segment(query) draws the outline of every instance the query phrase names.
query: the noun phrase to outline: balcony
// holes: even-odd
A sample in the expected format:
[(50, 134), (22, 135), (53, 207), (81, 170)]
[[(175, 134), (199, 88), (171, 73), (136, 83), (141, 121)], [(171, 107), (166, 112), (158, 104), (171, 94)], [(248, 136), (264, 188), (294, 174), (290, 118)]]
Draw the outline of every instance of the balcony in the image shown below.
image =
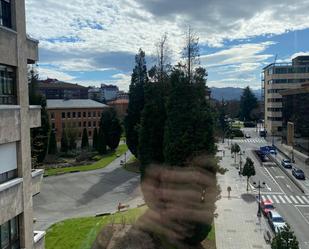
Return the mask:
[(45, 247), (45, 237), (46, 233), (42, 231), (34, 231), (34, 245), (33, 249), (44, 249)]
[(39, 169), (37, 170), (33, 170), (32, 173), (32, 195), (34, 196), (40, 193), (42, 180), (43, 180), (44, 171), (43, 169)]
[(28, 36), (27, 37), (27, 54), (28, 64), (33, 64), (37, 61), (38, 61), (39, 56), (38, 55), (38, 44), (39, 42), (37, 40), (33, 39)]
[(23, 198), (22, 191), (22, 187), (23, 179), (19, 178), (10, 181), (2, 184), (0, 184), (0, 211), (1, 209), (0, 216), (0, 224), (2, 224), (8, 220), (12, 219), (17, 216), (23, 212), (23, 204), (22, 202)]
[[(20, 140), (20, 126), (21, 122), (20, 117), (20, 106), (10, 105), (0, 105), (0, 144), (15, 142)], [(31, 106), (29, 109), (30, 128), (34, 128), (42, 126), (41, 125), (41, 107), (39, 106)]]

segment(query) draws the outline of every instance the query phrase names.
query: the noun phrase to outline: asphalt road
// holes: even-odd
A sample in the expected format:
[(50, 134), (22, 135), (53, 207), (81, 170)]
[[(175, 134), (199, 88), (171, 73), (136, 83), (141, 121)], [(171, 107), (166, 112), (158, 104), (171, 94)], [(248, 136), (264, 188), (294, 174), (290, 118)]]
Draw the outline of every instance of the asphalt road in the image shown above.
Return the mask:
[[(120, 161), (125, 159), (122, 157), (117, 159), (104, 169), (93, 171), (44, 178), (41, 188), (41, 193), (34, 197), (34, 216), (36, 219), (35, 230), (45, 230), (53, 224), (60, 221), (70, 218), (92, 216), (98, 213), (112, 212), (116, 210), (119, 202), (135, 206), (142, 203), (143, 201), (139, 185), (140, 180), (138, 175), (122, 169), (120, 165)], [(132, 156), (128, 154), (127, 158)]]
[[(253, 150), (259, 149), (262, 146), (269, 145), (266, 140), (258, 137), (258, 134), (255, 129), (245, 129), (245, 133), (249, 133), (252, 137), (249, 139), (239, 139), (232, 142), (237, 142), (245, 153), (242, 160), (245, 161), (245, 157), (249, 156), (250, 158), (254, 160), (256, 168), (256, 176), (252, 178), (250, 182), (252, 187), (254, 187), (253, 182), (261, 181), (266, 183), (265, 187), (261, 190), (261, 195), (263, 199), (268, 199), (272, 200), (276, 209), (285, 219), (291, 226), (295, 233), (300, 243), (300, 249), (309, 249), (309, 196), (301, 192), (300, 190), (279, 167), (274, 165), (262, 166), (259, 161), (253, 153)], [(300, 181), (303, 187), (307, 187), (307, 182)], [(278, 154), (276, 159), (281, 160), (283, 155)], [(255, 189), (255, 190), (258, 195), (258, 189)]]

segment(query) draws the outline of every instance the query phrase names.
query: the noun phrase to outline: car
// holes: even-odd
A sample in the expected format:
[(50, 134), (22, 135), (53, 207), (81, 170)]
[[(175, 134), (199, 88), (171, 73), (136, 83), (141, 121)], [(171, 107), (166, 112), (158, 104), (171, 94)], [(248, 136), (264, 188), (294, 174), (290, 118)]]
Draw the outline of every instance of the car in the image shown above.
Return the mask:
[(292, 171), (293, 176), (297, 179), (301, 180), (305, 180), (306, 179), (305, 177), (305, 173), (303, 172), (304, 171), (298, 168), (293, 168)]
[(281, 162), (281, 164), (284, 168), (291, 169), (292, 169), (292, 165), (291, 160), (287, 159), (283, 159)]
[(247, 133), (245, 134), (245, 138), (251, 138), (251, 135)]
[(260, 134), (260, 137), (262, 137), (266, 138), (267, 134), (267, 131), (265, 130), (261, 130), (259, 134)]
[(268, 212), (268, 221), (270, 225), (270, 226), (275, 233), (277, 233), (287, 225), (285, 221), (281, 215), (276, 211), (274, 210), (272, 210)]
[(274, 210), (274, 207), (272, 201), (268, 200), (263, 200), (260, 202), (260, 206), (262, 211), (265, 216), (268, 216), (268, 213), (273, 210)]

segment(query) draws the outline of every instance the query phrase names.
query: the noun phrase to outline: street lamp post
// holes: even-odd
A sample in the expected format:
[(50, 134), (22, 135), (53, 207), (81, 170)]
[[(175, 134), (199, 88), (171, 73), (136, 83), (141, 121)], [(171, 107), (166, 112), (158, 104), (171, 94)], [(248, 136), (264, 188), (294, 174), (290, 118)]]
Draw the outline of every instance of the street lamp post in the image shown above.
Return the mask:
[(261, 201), (261, 189), (265, 188), (265, 184), (266, 186), (265, 182), (261, 182), (263, 183), (261, 184), (260, 180), (258, 183), (258, 186), (256, 182), (253, 183), (254, 186), (259, 189), (259, 195), (258, 199), (259, 197), (258, 204), (258, 211), (257, 216), (260, 217), (261, 217), (261, 203), (260, 205)]

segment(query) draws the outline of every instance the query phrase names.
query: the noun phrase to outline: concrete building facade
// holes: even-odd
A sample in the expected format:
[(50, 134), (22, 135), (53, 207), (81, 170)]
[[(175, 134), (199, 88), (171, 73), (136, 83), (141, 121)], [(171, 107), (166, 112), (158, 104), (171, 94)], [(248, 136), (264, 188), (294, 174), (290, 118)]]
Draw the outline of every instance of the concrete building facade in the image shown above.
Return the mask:
[(33, 171), (31, 165), (30, 128), (40, 127), (41, 123), (41, 114), (40, 107), (36, 106), (29, 106), (28, 93), (27, 68), (27, 64), (34, 64), (38, 59), (38, 42), (28, 37), (26, 33), (25, 10), (25, 0), (0, 0), (1, 15), (0, 16), (0, 211), (0, 247), (8, 249), (19, 248), (31, 249), (34, 248), (44, 248), (44, 232), (33, 232), (33, 216), (32, 197), (40, 192), (40, 185), (43, 175), (43, 171)]
[(263, 69), (262, 83), (263, 91), (265, 118), (265, 128), (269, 135), (279, 136), (282, 135), (283, 122), (282, 115), (282, 97), (280, 91), (286, 90), (290, 90), (300, 88), (303, 83), (309, 81), (309, 56), (299, 56), (293, 59), (292, 63), (274, 63), (269, 65)]
[(108, 106), (92, 100), (47, 100), (47, 110), (52, 129), (56, 132), (56, 139), (59, 144), (61, 141), (62, 133), (65, 128), (67, 132), (75, 132), (77, 137), (77, 141), (80, 141), (82, 138), (82, 133), (85, 127), (87, 130), (89, 139), (91, 140), (93, 136), (95, 128), (99, 129), (101, 117), (101, 115), (105, 108), (108, 108)]

